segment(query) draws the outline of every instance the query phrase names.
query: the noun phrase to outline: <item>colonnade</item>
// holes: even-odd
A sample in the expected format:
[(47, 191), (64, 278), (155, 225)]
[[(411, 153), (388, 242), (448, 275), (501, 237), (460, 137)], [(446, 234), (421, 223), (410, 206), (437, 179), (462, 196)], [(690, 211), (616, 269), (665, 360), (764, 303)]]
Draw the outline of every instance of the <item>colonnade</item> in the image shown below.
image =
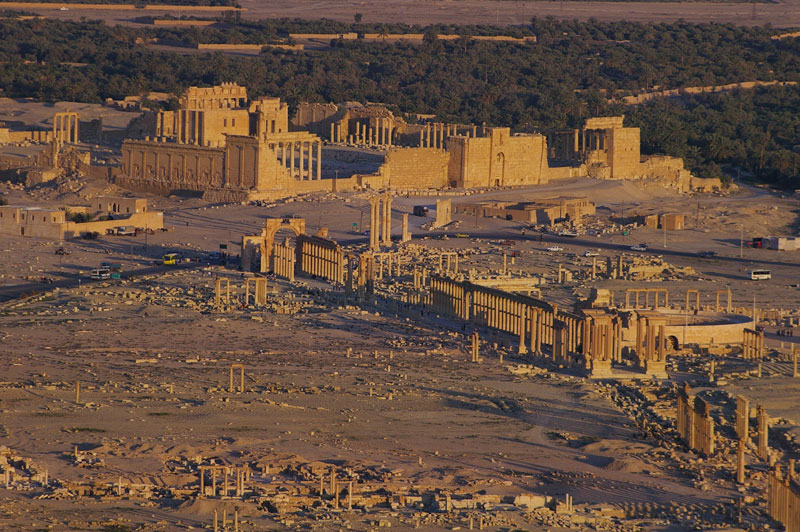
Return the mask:
[(621, 362), (621, 325), (619, 320), (609, 315), (590, 316), (583, 320), (583, 339), (584, 343), (583, 350), (587, 364), (591, 364), (591, 369), (598, 370), (601, 365), (609, 369), (612, 362)]
[(759, 359), (760, 360), (763, 356), (764, 336), (763, 331), (758, 331), (750, 329), (743, 329), (743, 348), (742, 355), (745, 360)]
[(79, 115), (75, 112), (60, 112), (53, 115), (53, 141), (65, 143), (77, 143), (79, 140)]
[(289, 240), (287, 239), (281, 244), (277, 244), (273, 245), (273, 262), (272, 271), (278, 276), (294, 282), (295, 277), (296, 257), (296, 248), (290, 245)]
[(386, 273), (390, 276), (395, 275), (399, 276), (402, 275), (401, 270), (401, 260), (400, 255), (392, 252), (386, 252), (384, 253), (374, 253), (373, 256), (376, 262), (377, 270), (377, 279), (382, 281), (384, 273), (384, 267), (388, 268)]
[(391, 192), (388, 191), (379, 196), (373, 196), (369, 198), (370, 208), (370, 249), (375, 252), (382, 246), (389, 247), (392, 245), (391, 234), (391, 220), (392, 198)]
[(440, 274), (451, 273), (457, 274), (459, 270), (458, 252), (441, 252), (439, 256), (439, 260), (438, 271)]
[(305, 274), (320, 277), (334, 283), (343, 284), (345, 280), (344, 267), (344, 253), (338, 244), (331, 240), (316, 236), (299, 235), (298, 241), (300, 260), (300, 271)]
[[(519, 352), (540, 355), (544, 352), (543, 345), (553, 348), (556, 336), (557, 319), (564, 330), (562, 343), (567, 352), (578, 353), (583, 349), (584, 343), (583, 317), (559, 311), (557, 306), (531, 297), (511, 293), (466, 282), (460, 282), (445, 277), (431, 276), (428, 284), (429, 292), (424, 303), (435, 312), (469, 321), (475, 324), (500, 330), (519, 337)], [(415, 271), (415, 284), (418, 277)]]
[(689, 448), (702, 453), (707, 456), (713, 455), (715, 448), (715, 436), (714, 421), (710, 414), (710, 410), (707, 403), (701, 399), (690, 395), (690, 390), (687, 383), (683, 388), (679, 388), (677, 396), (677, 417), (676, 421), (677, 429)]
[(321, 152), (322, 142), (319, 140), (295, 140), (293, 141), (285, 141), (270, 143), (269, 147), (280, 155), (282, 166), (288, 169), (292, 177), (297, 178), (302, 181), (311, 180), (321, 180), (322, 157)]
[(792, 460), (785, 476), (781, 474), (780, 467), (776, 466), (768, 475), (767, 498), (767, 506), (768, 514), (775, 520), (783, 524), (786, 532), (800, 532), (800, 488), (795, 477), (794, 464)]
[[(476, 137), (478, 133), (478, 126), (474, 125), (464, 126), (460, 126), (457, 124), (433, 123), (428, 123), (421, 128), (419, 134), (419, 147), (445, 149), (445, 139), (450, 136), (455, 136), (460, 134), (460, 130), (466, 128), (464, 132), (468, 137)], [(485, 136), (485, 127), (481, 127), (481, 134)]]
[(725, 308), (725, 312), (731, 312), (732, 308), (732, 293), (730, 289), (723, 290), (717, 290), (715, 293), (715, 312), (721, 312), (720, 303), (720, 295), (727, 296), (727, 304)]
[[(660, 316), (652, 316), (639, 314), (637, 315), (635, 352), (639, 362), (640, 366), (645, 367), (649, 364), (658, 363), (664, 363), (666, 359), (665, 351), (666, 345), (665, 329), (666, 319)], [(655, 334), (657, 329), (658, 335)]]
[(198, 467), (200, 495), (204, 497), (206, 490), (205, 478), (206, 472), (210, 472), (211, 476), (211, 484), (212, 492), (211, 496), (218, 497), (217, 482), (218, 475), (222, 476), (222, 492), (218, 495), (221, 497), (226, 497), (230, 496), (230, 490), (228, 478), (230, 474), (235, 474), (235, 481), (233, 487), (236, 497), (241, 497), (244, 495), (245, 485), (250, 479), (250, 470), (245, 466), (239, 467), (234, 466), (210, 465)]
[(595, 130), (583, 129), (581, 137), (582, 142), (581, 146), (578, 145), (579, 137), (576, 133), (574, 140), (575, 142), (575, 152), (582, 151), (584, 153), (591, 151), (605, 150), (609, 147), (606, 144), (606, 130)]
[[(369, 123), (363, 123), (355, 119), (347, 124), (348, 131), (344, 133), (342, 123), (331, 123), (330, 128), (330, 136), (331, 142), (335, 143), (364, 146), (390, 148), (395, 144), (394, 137), (396, 130), (393, 119), (384, 117), (380, 118), (369, 119)], [(354, 128), (355, 132), (349, 132), (351, 123)], [(374, 127), (370, 122), (374, 121)]]
[(202, 127), (201, 126), (203, 115), (202, 111), (191, 109), (181, 109), (177, 111), (176, 128), (177, 143), (186, 144), (202, 145), (201, 136)]
[[(627, 288), (625, 294), (625, 309), (633, 308), (635, 309), (642, 308), (655, 308), (659, 307), (659, 296), (663, 294), (664, 298), (664, 307), (668, 307), (668, 290), (660, 288)], [(640, 306), (640, 294), (644, 294), (644, 307)], [(632, 308), (630, 302), (632, 294), (634, 297), (634, 305)], [(650, 294), (654, 295), (653, 303), (651, 307), (650, 302)]]

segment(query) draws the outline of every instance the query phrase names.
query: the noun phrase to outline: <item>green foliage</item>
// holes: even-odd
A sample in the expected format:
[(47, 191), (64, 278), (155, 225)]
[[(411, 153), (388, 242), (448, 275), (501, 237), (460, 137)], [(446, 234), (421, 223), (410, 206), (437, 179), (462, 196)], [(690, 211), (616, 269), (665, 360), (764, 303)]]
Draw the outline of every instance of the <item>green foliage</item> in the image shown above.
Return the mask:
[[(685, 157), (688, 167), (703, 177), (739, 173), (786, 187), (797, 187), (797, 156), (793, 150), (797, 132), (798, 88), (789, 87), (680, 98), (631, 108), (609, 103), (624, 96), (652, 90), (726, 84), (754, 80), (800, 81), (800, 39), (771, 40), (771, 28), (710, 24), (656, 24), (581, 22), (534, 18), (528, 26), (505, 28), (479, 26), (346, 23), (329, 20), (307, 21), (293, 19), (244, 21), (228, 13), (223, 23), (209, 27), (144, 28), (108, 27), (97, 21), (79, 22), (48, 20), (0, 21), (0, 88), (7, 97), (33, 97), (41, 100), (96, 102), (155, 91), (178, 95), (190, 85), (207, 86), (232, 81), (246, 86), (251, 96), (278, 96), (293, 106), (302, 101), (323, 102), (365, 101), (382, 102), (401, 113), (435, 114), (444, 121), (509, 126), (518, 131), (543, 131), (579, 127), (587, 117), (619, 113), (628, 114), (628, 124), (642, 127), (643, 151)], [(157, 51), (142, 44), (154, 39), (187, 43), (278, 43), (290, 33), (327, 33), (423, 33), (427, 38), (421, 43), (334, 39), (330, 48), (300, 52), (266, 49), (256, 58), (218, 53), (182, 55)], [(442, 34), (536, 36), (536, 44), (436, 39)], [(178, 102), (174, 98), (163, 107), (174, 110)]]
[(65, 209), (66, 214), (65, 217), (67, 221), (78, 223), (84, 223), (89, 222), (94, 220), (94, 215), (89, 213), (73, 212), (72, 213), (69, 209)]
[(102, 532), (132, 532), (132, 529), (127, 526), (118, 524), (111, 524), (109, 525), (104, 525), (102, 529), (101, 528)]
[(3, 196), (0, 196), (0, 206), (7, 205), (8, 203), (7, 199)]
[(656, 102), (629, 109), (629, 124), (642, 127), (642, 148), (644, 153), (663, 153), (684, 157), (688, 168), (701, 177), (723, 177), (722, 167), (728, 168), (727, 174), (750, 176), (756, 181), (770, 183), (786, 189), (800, 189), (800, 154), (795, 150), (800, 138), (800, 86), (783, 86), (694, 96)]

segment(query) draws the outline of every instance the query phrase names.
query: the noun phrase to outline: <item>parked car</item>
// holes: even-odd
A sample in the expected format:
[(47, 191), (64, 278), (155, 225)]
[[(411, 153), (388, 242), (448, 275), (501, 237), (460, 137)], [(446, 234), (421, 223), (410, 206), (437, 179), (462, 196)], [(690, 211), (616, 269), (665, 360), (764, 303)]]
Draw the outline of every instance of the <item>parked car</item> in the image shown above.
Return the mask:
[(65, 249), (66, 248), (60, 247), (55, 251), (56, 256), (57, 255), (64, 256), (69, 255), (69, 251), (68, 253)]
[(717, 253), (713, 251), (701, 251), (697, 254), (701, 257), (713, 257), (717, 255)]
[(597, 251), (591, 250), (586, 250), (583, 255), (585, 257), (595, 257), (599, 256), (599, 253)]
[(546, 248), (547, 251), (554, 252), (558, 252), (563, 251), (563, 248), (559, 246), (557, 246), (553, 245), (555, 246), (550, 246)]
[(122, 267), (122, 263), (116, 263), (102, 262), (101, 264), (101, 268), (105, 268), (108, 269), (113, 272), (117, 272), (121, 271)]
[(634, 251), (647, 251), (648, 247), (647, 248), (647, 244), (639, 244), (632, 246), (630, 249)]
[(135, 227), (129, 226), (123, 226), (125, 227), (121, 227), (117, 228), (117, 235), (122, 236), (135, 236), (137, 235), (137, 231)]

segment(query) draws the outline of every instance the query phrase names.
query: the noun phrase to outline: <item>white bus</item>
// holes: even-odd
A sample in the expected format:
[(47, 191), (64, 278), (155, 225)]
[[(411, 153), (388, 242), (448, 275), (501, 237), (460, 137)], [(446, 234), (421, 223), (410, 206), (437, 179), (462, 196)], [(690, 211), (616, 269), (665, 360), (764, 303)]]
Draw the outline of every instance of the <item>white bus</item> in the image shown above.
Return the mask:
[(753, 269), (748, 272), (751, 280), (767, 280), (771, 279), (771, 271), (763, 269)]

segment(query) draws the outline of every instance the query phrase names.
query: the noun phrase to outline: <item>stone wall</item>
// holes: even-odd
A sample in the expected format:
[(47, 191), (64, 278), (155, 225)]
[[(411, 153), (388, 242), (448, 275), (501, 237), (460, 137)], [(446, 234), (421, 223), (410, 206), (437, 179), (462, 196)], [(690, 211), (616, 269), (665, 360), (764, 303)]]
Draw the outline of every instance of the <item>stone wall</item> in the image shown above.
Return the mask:
[(90, 232), (104, 233), (108, 229), (124, 226), (130, 226), (154, 229), (159, 229), (163, 227), (163, 213), (159, 212), (136, 213), (126, 217), (109, 220), (80, 223), (66, 221), (66, 212), (59, 209), (42, 209), (13, 206), (2, 206), (0, 210), (0, 234), (42, 238), (60, 240), (77, 237)]
[(175, 190), (184, 190), (203, 191), (209, 188), (218, 188), (224, 186), (223, 171), (225, 148), (209, 148), (186, 144), (168, 143), (161, 143), (150, 141), (126, 140), (122, 147), (122, 175), (115, 176), (115, 183), (130, 189), (163, 194), (168, 194)]
[(640, 162), (640, 128), (625, 128), (621, 127), (608, 130), (607, 134), (609, 167), (611, 179), (621, 179), (628, 178), (632, 175), (636, 175), (639, 170)]
[(330, 137), (330, 126), (335, 122), (335, 118), (339, 115), (339, 109), (337, 105), (332, 103), (313, 103), (303, 102), (298, 105), (294, 118), (291, 121), (292, 127), (305, 130), (333, 141)]
[(28, 142), (37, 143), (48, 143), (52, 141), (52, 130), (11, 130), (7, 128), (0, 128), (0, 144), (11, 144)]
[(391, 150), (387, 153), (385, 162), (379, 170), (379, 174), (383, 176), (386, 187), (394, 189), (419, 189), (430, 188), (437, 189), (447, 186), (449, 156), (447, 152), (433, 148), (397, 148)]
[(463, 137), (452, 137), (447, 139), (447, 148), (450, 155), (448, 178), (451, 186), (467, 188), (503, 186), (518, 186), (548, 183), (549, 179), (549, 165), (547, 159), (547, 149), (545, 136), (539, 135), (511, 135), (510, 128), (490, 128), (486, 137), (471, 138)]

